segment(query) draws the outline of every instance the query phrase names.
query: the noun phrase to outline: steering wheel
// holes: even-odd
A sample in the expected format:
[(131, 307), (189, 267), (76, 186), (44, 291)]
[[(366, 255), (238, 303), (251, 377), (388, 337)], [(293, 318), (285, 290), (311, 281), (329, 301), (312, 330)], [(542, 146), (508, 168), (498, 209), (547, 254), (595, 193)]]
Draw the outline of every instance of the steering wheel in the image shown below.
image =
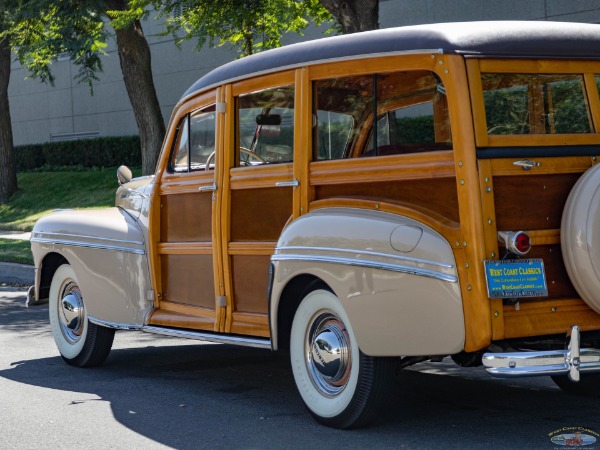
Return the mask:
[[(240, 147), (240, 153), (242, 153), (246, 154), (249, 158), (249, 159), (252, 158), (263, 164), (266, 163), (266, 160), (252, 151), (244, 147)], [(248, 164), (248, 160), (244, 161)]]
[[(254, 159), (261, 163), (266, 163), (266, 160), (260, 156), (248, 149), (244, 147), (240, 147), (240, 153), (244, 153), (245, 154), (250, 158)], [(211, 165), (216, 153), (214, 150), (208, 157), (205, 164), (205, 170), (210, 170), (210, 165)]]
[(216, 151), (213, 151), (208, 157), (205, 164), (205, 169), (206, 171), (210, 170), (210, 165), (215, 157)]

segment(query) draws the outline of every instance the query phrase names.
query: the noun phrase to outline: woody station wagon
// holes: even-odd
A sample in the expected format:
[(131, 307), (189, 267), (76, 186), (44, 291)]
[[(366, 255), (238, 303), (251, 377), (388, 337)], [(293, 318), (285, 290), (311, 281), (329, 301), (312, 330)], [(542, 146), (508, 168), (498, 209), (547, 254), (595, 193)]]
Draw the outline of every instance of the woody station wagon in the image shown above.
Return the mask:
[(343, 428), (364, 424), (376, 411), (399, 368), (448, 356), (462, 366), (484, 365), (493, 376), (549, 375), (567, 392), (592, 392), (600, 382), (600, 314), (600, 100), (600, 26), (544, 22), (489, 22), (412, 26), (323, 39), (269, 51), (232, 62), (209, 73), (188, 89), (174, 110), (154, 177), (132, 179), (129, 169), (120, 167), (115, 209), (56, 212), (39, 220), (31, 236), (37, 278), (27, 297), (30, 305), (48, 300), (52, 333), (64, 361), (75, 366), (101, 365), (110, 351), (115, 330), (132, 330), (287, 351), (298, 390), (311, 415), (326, 425)]

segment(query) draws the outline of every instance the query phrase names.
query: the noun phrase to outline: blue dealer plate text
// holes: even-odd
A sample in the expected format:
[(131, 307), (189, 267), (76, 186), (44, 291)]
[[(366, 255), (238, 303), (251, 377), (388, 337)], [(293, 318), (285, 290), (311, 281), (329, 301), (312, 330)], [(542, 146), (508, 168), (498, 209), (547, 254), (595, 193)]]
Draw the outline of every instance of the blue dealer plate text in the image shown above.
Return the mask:
[(543, 297), (548, 295), (543, 259), (521, 259), (519, 260), (488, 260), (484, 261), (488, 294), (489, 298)]

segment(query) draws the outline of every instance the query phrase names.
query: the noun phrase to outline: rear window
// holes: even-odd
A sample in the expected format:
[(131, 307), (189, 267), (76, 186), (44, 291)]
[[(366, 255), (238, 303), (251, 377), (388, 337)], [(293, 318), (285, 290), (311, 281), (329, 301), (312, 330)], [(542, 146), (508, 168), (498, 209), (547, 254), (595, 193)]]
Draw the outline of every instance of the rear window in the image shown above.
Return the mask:
[(592, 129), (590, 112), (585, 96), (583, 74), (513, 74), (487, 73), (482, 75), (482, 83), (488, 135), (554, 134), (591, 133)]

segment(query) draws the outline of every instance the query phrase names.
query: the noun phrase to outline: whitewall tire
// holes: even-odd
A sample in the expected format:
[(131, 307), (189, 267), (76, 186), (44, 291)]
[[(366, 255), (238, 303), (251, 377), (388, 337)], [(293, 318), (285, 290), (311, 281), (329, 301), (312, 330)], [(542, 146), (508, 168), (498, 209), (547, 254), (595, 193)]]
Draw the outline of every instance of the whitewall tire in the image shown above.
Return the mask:
[(49, 316), (51, 329), (55, 342), (62, 357), (68, 364), (79, 367), (90, 367), (102, 364), (109, 354), (114, 338), (114, 330), (96, 325), (89, 322), (82, 294), (75, 273), (70, 265), (64, 264), (58, 268), (52, 279), (49, 296)]
[(349, 428), (364, 425), (371, 419), (385, 398), (394, 379), (395, 369), (394, 360), (389, 358), (376, 358), (365, 355), (360, 351), (349, 319), (344, 309), (336, 296), (327, 290), (315, 290), (304, 297), (295, 314), (292, 325), (290, 337), (290, 354), (293, 376), (302, 399), (312, 415), (320, 422), (326, 425), (338, 428)]

